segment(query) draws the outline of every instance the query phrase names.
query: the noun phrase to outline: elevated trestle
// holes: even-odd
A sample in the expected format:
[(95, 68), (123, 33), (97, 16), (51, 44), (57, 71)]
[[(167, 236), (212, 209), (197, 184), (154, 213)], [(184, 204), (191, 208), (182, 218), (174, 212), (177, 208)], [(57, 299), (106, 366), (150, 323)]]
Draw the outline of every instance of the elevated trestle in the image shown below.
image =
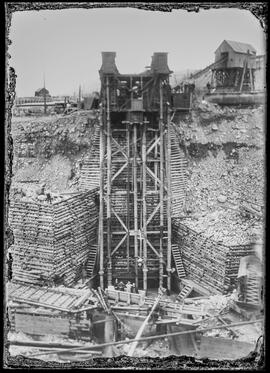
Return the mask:
[(171, 105), (171, 89), (169, 83), (169, 76), (171, 72), (167, 65), (167, 53), (154, 53), (150, 69), (141, 74), (120, 74), (115, 64), (115, 52), (102, 52), (102, 66), (100, 70), (101, 85), (100, 136), (100, 182), (99, 271), (101, 287), (113, 284), (116, 279), (134, 282), (137, 289), (142, 289), (146, 291), (150, 287), (166, 286), (170, 291), (171, 285), (171, 197), (170, 162), (171, 146), (170, 127)]

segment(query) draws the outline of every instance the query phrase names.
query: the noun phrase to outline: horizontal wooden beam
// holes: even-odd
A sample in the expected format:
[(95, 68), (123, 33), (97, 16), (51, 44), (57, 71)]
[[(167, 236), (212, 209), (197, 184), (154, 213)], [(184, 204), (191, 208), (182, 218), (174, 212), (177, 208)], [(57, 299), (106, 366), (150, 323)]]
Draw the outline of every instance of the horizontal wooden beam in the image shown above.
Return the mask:
[[(83, 346), (81, 345), (78, 347), (69, 348), (65, 350), (67, 352), (72, 351), (76, 351), (76, 349), (84, 350), (88, 350), (99, 349), (109, 346), (128, 344), (135, 342), (142, 342), (151, 340), (162, 339), (175, 336), (193, 334), (199, 332), (201, 333), (217, 329), (223, 329), (228, 326), (222, 325), (217, 326), (204, 328), (199, 330), (195, 329), (190, 330), (171, 333), (160, 334), (153, 336), (130, 339), (115, 342), (111, 342), (89, 346)], [(8, 344), (13, 345), (37, 347), (38, 343), (40, 347), (44, 346), (48, 347), (52, 347), (52, 345), (48, 343), (40, 342), (36, 341), (32, 342), (28, 342), (14, 341), (10, 340)], [(230, 328), (241, 326), (258, 323), (263, 323), (265, 319), (259, 319), (257, 320), (240, 322), (238, 323), (230, 324)], [(46, 352), (47, 355), (53, 353), (52, 349), (50, 352)], [(45, 353), (38, 353), (43, 356)], [(39, 354), (34, 354), (36, 356)]]

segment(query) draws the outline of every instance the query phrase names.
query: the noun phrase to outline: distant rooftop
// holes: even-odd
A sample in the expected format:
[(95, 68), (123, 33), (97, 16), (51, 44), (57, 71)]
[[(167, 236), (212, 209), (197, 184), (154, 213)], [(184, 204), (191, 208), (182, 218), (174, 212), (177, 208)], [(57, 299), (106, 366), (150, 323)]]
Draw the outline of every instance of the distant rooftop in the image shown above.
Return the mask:
[(43, 88), (39, 88), (35, 91), (38, 92), (45, 90), (48, 91), (46, 88), (42, 87)]
[(234, 41), (226, 40), (223, 41), (230, 45), (233, 50), (238, 53), (243, 53), (245, 54), (249, 52), (257, 54), (255, 49), (251, 44)]

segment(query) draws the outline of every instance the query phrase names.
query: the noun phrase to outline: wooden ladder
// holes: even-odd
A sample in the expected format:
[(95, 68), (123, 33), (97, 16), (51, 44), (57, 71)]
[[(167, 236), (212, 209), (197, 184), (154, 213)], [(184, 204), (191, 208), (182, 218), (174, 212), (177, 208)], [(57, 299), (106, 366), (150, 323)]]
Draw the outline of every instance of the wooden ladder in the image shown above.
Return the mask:
[(184, 287), (178, 295), (177, 298), (178, 300), (182, 301), (186, 298), (187, 298), (190, 293), (192, 292), (193, 288), (192, 286), (187, 284), (187, 285), (184, 286)]
[(172, 252), (174, 259), (178, 276), (179, 278), (183, 278), (187, 276), (186, 275), (182, 259), (178, 245), (173, 244), (172, 247)]
[(246, 295), (246, 302), (252, 304), (259, 304), (260, 302), (260, 281), (259, 277), (255, 274), (251, 274), (248, 278), (247, 280)]
[(93, 273), (96, 260), (97, 252), (97, 245), (92, 245), (90, 249), (89, 255), (87, 260), (86, 267), (87, 276), (90, 278), (93, 276)]

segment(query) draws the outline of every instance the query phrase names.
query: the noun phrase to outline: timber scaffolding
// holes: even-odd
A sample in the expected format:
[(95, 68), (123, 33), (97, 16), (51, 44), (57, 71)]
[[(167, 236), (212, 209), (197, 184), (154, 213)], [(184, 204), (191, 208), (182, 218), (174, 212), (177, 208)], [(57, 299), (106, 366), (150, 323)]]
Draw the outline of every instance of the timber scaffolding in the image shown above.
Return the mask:
[[(134, 282), (136, 287), (146, 291), (150, 286), (154, 287), (165, 286), (171, 290), (172, 234), (171, 218), (183, 206), (185, 177), (184, 170), (187, 164), (183, 153), (178, 145), (171, 123), (171, 90), (169, 84), (170, 71), (167, 65), (167, 53), (154, 53), (150, 69), (140, 74), (120, 74), (115, 64), (115, 52), (102, 52), (101, 83), (100, 133), (99, 138), (100, 172), (99, 176), (100, 198), (99, 225), (99, 274), (101, 288), (112, 285), (116, 279), (124, 279)], [(89, 168), (89, 177), (96, 170)]]
[[(249, 245), (242, 247), (231, 247), (209, 240), (184, 226), (179, 218), (184, 208), (186, 191), (187, 161), (176, 126), (173, 121), (174, 112), (171, 103), (171, 92), (168, 82), (170, 71), (167, 65), (167, 53), (155, 53), (149, 70), (141, 74), (133, 75), (119, 74), (115, 62), (115, 52), (104, 52), (100, 71), (101, 83), (101, 102), (99, 124), (95, 123), (91, 149), (82, 166), (80, 184), (82, 191), (99, 185), (99, 239), (98, 248), (100, 285), (103, 289), (113, 284), (116, 279), (134, 282), (137, 290), (164, 286), (171, 290), (172, 278), (176, 279), (174, 287), (181, 289), (181, 283), (186, 286), (184, 278), (195, 286), (189, 287), (201, 294), (220, 293), (234, 285), (241, 257), (252, 253)], [(174, 230), (172, 241), (172, 226)]]

